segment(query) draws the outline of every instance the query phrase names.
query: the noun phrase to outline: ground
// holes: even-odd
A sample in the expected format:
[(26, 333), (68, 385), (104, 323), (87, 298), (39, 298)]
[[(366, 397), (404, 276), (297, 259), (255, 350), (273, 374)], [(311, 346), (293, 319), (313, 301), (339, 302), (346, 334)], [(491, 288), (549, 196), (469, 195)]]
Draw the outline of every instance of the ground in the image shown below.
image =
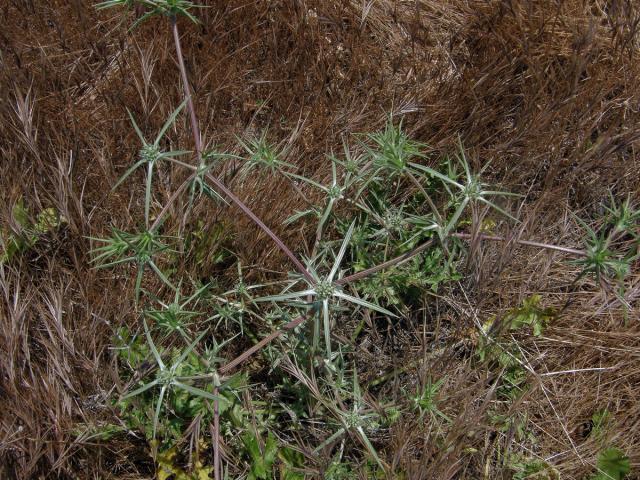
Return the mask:
[[(341, 438), (328, 442), (338, 415), (313, 395), (315, 381), (297, 360), (293, 334), (238, 368), (248, 386), (239, 395), (243, 425), (223, 422), (223, 462), (232, 478), (560, 478), (592, 479), (606, 462), (631, 468), (626, 478), (640, 478), (639, 389), (640, 319), (638, 313), (637, 222), (619, 244), (628, 253), (622, 291), (580, 264), (570, 252), (520, 243), (525, 240), (582, 251), (589, 248), (588, 228), (604, 232), (611, 205), (638, 201), (640, 118), (640, 10), (632, 1), (432, 1), (210, 1), (194, 11), (200, 23), (177, 19), (184, 58), (205, 149), (231, 154), (212, 169), (299, 257), (311, 256), (317, 231), (312, 217), (286, 223), (293, 213), (324, 202), (323, 190), (268, 169), (246, 170), (246, 140), (266, 134), (296, 174), (324, 185), (333, 182), (329, 152), (340, 156), (346, 139), (356, 154), (369, 155), (377, 133), (392, 126), (420, 145), (419, 164), (437, 170), (464, 151), (471, 170), (496, 189), (522, 195), (503, 204), (517, 221), (487, 210), (461, 217), (455, 271), (435, 279), (443, 264), (423, 253), (421, 262), (435, 261), (427, 279), (437, 286), (399, 287), (400, 307), (386, 291), (383, 301), (399, 318), (374, 312), (342, 316), (332, 340), (344, 347), (350, 377), (356, 373), (365, 403), (381, 423), (367, 435), (384, 468), (379, 468), (355, 427)], [(123, 332), (139, 334), (141, 355), (153, 364), (136, 295), (136, 267), (96, 268), (96, 249), (113, 228), (131, 232), (144, 224), (144, 173), (136, 172), (114, 188), (135, 159), (141, 144), (130, 117), (151, 139), (184, 98), (170, 21), (156, 17), (128, 30), (145, 10), (97, 9), (88, 1), (4, 2), (0, 7), (5, 22), (0, 34), (1, 263), (0, 408), (0, 470), (5, 478), (161, 478), (163, 467), (182, 479), (212, 464), (209, 403), (179, 427), (182, 441), (157, 445), (145, 429), (143, 400), (121, 401), (151, 364), (123, 359)], [(173, 165), (158, 167), (151, 211), (169, 205), (162, 232), (182, 238), (181, 256), (169, 256), (162, 267), (195, 285), (214, 281), (223, 291), (237, 288), (239, 267), (247, 285), (282, 280), (295, 268), (269, 237), (232, 203), (204, 200), (189, 206), (187, 197), (167, 203), (189, 174)], [(274, 330), (274, 325), (247, 318), (245, 331), (219, 353), (227, 362)], [(165, 147), (195, 150), (186, 109), (168, 130)], [(418, 208), (419, 187), (396, 179), (392, 208)], [(142, 289), (172, 300), (158, 278), (144, 274)], [(334, 223), (326, 235), (339, 246), (349, 224)], [(355, 218), (355, 207), (346, 201), (335, 206), (338, 219)], [(206, 324), (218, 338), (237, 333), (231, 325)], [(182, 339), (155, 337), (169, 357)], [(277, 461), (259, 468), (271, 444), (278, 445)], [(358, 401), (354, 398), (334, 400), (348, 411)], [(378, 286), (364, 283), (353, 291), (365, 295)], [(190, 324), (190, 336), (203, 329)], [(357, 261), (355, 247), (346, 256)]]

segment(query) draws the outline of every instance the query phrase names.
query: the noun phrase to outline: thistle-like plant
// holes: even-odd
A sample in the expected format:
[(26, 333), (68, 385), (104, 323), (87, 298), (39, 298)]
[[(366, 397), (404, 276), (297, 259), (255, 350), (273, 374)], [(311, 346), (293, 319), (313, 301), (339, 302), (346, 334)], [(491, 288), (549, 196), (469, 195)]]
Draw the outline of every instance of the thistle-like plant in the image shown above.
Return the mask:
[(344, 138), (343, 143), (343, 153), (344, 159), (339, 159), (332, 155), (330, 157), (334, 162), (342, 166), (346, 172), (350, 173), (351, 175), (360, 179), (364, 177), (368, 168), (367, 163), (367, 155), (359, 154), (356, 155), (352, 154), (348, 141)]
[[(336, 203), (340, 200), (344, 198), (346, 192), (351, 186), (356, 179), (350, 170), (346, 170), (343, 178), (339, 178), (337, 170), (337, 160), (333, 157), (331, 157), (332, 175), (331, 185), (326, 186), (308, 178), (295, 174), (289, 173), (288, 175), (311, 185), (323, 191), (326, 195), (326, 205), (323, 211), (319, 216), (316, 238), (320, 239), (322, 235), (322, 231)], [(288, 224), (304, 216), (315, 212), (315, 210), (307, 210), (302, 212), (298, 212), (286, 220), (284, 224)]]
[(188, 346), (169, 367), (165, 364), (150, 334), (146, 321), (144, 323), (145, 334), (148, 344), (157, 365), (156, 375), (155, 379), (125, 394), (122, 398), (124, 400), (134, 397), (156, 387), (160, 388), (159, 394), (154, 411), (153, 424), (153, 439), (155, 439), (161, 410), (164, 399), (171, 389), (181, 389), (193, 395), (201, 397), (212, 401), (219, 400), (219, 397), (187, 383), (197, 380), (217, 380), (220, 387), (220, 380), (213, 371), (211, 373), (199, 375), (182, 376), (178, 373), (184, 362), (207, 332), (203, 332)]
[(130, 9), (136, 6), (140, 6), (145, 9), (145, 13), (132, 25), (131, 30), (143, 22), (154, 16), (167, 16), (174, 19), (178, 16), (185, 16), (195, 23), (199, 23), (197, 19), (189, 10), (193, 8), (203, 8), (203, 6), (187, 0), (107, 0), (96, 5), (96, 9), (105, 9), (115, 7), (123, 7)]
[(376, 177), (378, 173), (386, 172), (386, 177), (394, 178), (399, 175), (404, 175), (409, 169), (411, 165), (411, 161), (416, 157), (424, 157), (423, 151), (426, 145), (411, 139), (402, 129), (402, 121), (395, 125), (390, 117), (384, 130), (373, 134), (367, 134), (366, 138), (371, 142), (373, 148), (367, 145), (365, 147), (373, 162), (374, 172), (373, 176)]
[(459, 144), (460, 153), (458, 159), (464, 170), (464, 179), (462, 182), (458, 180), (452, 179), (449, 175), (445, 175), (429, 167), (414, 163), (410, 163), (411, 167), (439, 179), (447, 185), (451, 186), (458, 190), (459, 194), (459, 204), (443, 231), (444, 236), (448, 235), (456, 226), (462, 213), (468, 205), (473, 205), (479, 202), (489, 206), (503, 215), (517, 222), (518, 220), (506, 211), (493, 202), (488, 198), (499, 196), (505, 196), (520, 197), (521, 195), (510, 192), (491, 190), (489, 186), (481, 181), (480, 176), (486, 168), (486, 166), (481, 170), (480, 174), (472, 174), (461, 141)]
[(629, 274), (631, 263), (638, 255), (630, 254), (626, 256), (611, 249), (610, 246), (613, 232), (607, 235), (603, 228), (597, 233), (582, 220), (576, 217), (576, 219), (586, 232), (585, 245), (585, 256), (571, 262), (582, 267), (578, 279), (592, 273), (598, 283), (605, 285), (608, 281), (615, 280), (621, 281)]
[(439, 410), (437, 402), (437, 398), (439, 391), (446, 378), (442, 378), (433, 383), (429, 377), (422, 388), (418, 387), (416, 394), (412, 398), (412, 402), (415, 409), (419, 411), (421, 419), (426, 414), (434, 416), (438, 416), (450, 423), (451, 419)]
[(411, 214), (406, 217), (406, 222), (413, 227), (413, 234), (407, 243), (411, 243), (418, 238), (422, 238), (425, 236), (430, 236), (434, 231), (442, 241), (445, 237), (445, 233), (446, 225), (441, 224), (433, 215), (417, 215)]
[[(146, 140), (130, 111), (128, 113), (135, 130), (142, 143), (142, 146), (139, 152), (139, 159), (125, 173), (118, 181), (113, 188), (116, 188), (137, 169), (142, 166), (146, 165), (147, 169), (145, 197), (145, 226), (149, 227), (151, 197), (151, 189), (155, 164), (160, 160), (166, 160), (185, 165), (173, 157), (190, 153), (189, 151), (175, 151), (163, 152), (160, 146), (160, 142), (168, 129), (175, 121), (177, 116), (186, 104), (185, 100), (169, 117), (161, 129), (154, 141), (150, 143)], [(187, 165), (190, 169), (192, 166)]]
[(615, 236), (621, 233), (627, 233), (638, 239), (638, 224), (640, 221), (640, 210), (637, 210), (632, 203), (630, 196), (627, 197), (622, 203), (618, 205), (610, 191), (610, 201), (611, 205), (604, 207), (609, 215), (609, 221), (613, 228), (611, 235)]
[(315, 449), (313, 453), (317, 453), (325, 447), (348, 432), (355, 434), (362, 442), (367, 450), (382, 469), (385, 468), (380, 458), (367, 435), (367, 430), (373, 430), (379, 426), (380, 415), (367, 405), (357, 379), (357, 374), (354, 370), (353, 375), (353, 385), (352, 390), (349, 394), (352, 402), (351, 408), (347, 409), (342, 409), (337, 405), (331, 403), (326, 400), (320, 399), (337, 418), (340, 425), (338, 429)]
[(399, 207), (387, 207), (383, 202), (376, 198), (376, 194), (371, 195), (377, 200), (377, 204), (381, 206), (382, 211), (380, 213), (376, 212), (377, 209), (363, 202), (358, 202), (358, 207), (373, 219), (381, 228), (376, 230), (372, 235), (373, 238), (382, 237), (396, 236), (404, 232), (410, 226), (409, 219), (405, 213), (405, 206), (404, 204)]
[(201, 312), (187, 309), (188, 305), (193, 302), (198, 300), (202, 295), (210, 286), (206, 284), (194, 292), (191, 296), (186, 298), (181, 295), (181, 284), (176, 289), (172, 303), (166, 303), (156, 297), (156, 300), (162, 308), (145, 310), (145, 314), (154, 321), (159, 328), (170, 334), (175, 332), (182, 336), (185, 340), (189, 341), (189, 336), (186, 328), (191, 324), (191, 319), (201, 314)]
[(138, 301), (145, 268), (150, 267), (166, 285), (175, 290), (175, 288), (155, 262), (154, 258), (157, 254), (170, 250), (168, 245), (162, 242), (169, 237), (160, 236), (156, 231), (148, 230), (138, 233), (129, 233), (112, 227), (111, 236), (106, 238), (98, 238), (90, 237), (90, 239), (104, 244), (92, 250), (93, 257), (92, 262), (96, 263), (97, 268), (106, 268), (125, 263), (134, 263), (138, 266), (135, 285), (136, 301)]
[(254, 284), (250, 285), (246, 284), (243, 277), (242, 266), (239, 261), (237, 264), (238, 275), (238, 279), (233, 289), (225, 292), (218, 296), (212, 297), (217, 303), (214, 308), (216, 313), (207, 320), (210, 321), (216, 321), (216, 328), (223, 321), (226, 328), (230, 322), (238, 324), (242, 335), (244, 332), (244, 316), (248, 315), (260, 320), (264, 319), (248, 307), (253, 301), (251, 291), (265, 286), (261, 284)]
[(300, 291), (283, 293), (278, 295), (267, 296), (254, 299), (253, 302), (265, 302), (269, 301), (276, 302), (288, 300), (296, 300), (305, 302), (308, 297), (312, 298), (310, 306), (316, 311), (321, 312), (323, 323), (325, 345), (328, 359), (332, 357), (330, 337), (331, 330), (330, 313), (333, 302), (344, 301), (388, 315), (395, 318), (396, 315), (380, 306), (344, 292), (340, 285), (335, 282), (343, 258), (345, 254), (355, 227), (355, 221), (349, 228), (344, 238), (340, 249), (334, 260), (330, 273), (326, 277), (322, 277), (312, 268), (308, 268), (313, 278), (313, 283), (305, 279), (309, 288)]
[(295, 166), (281, 159), (287, 153), (268, 141), (266, 130), (258, 137), (251, 137), (246, 140), (236, 139), (248, 155), (242, 174), (244, 177), (254, 169), (264, 169), (273, 174), (279, 173), (284, 175), (286, 170), (295, 169)]
[(196, 197), (202, 196), (203, 194), (214, 200), (219, 200), (225, 203), (227, 203), (225, 199), (218, 194), (206, 181), (206, 177), (214, 166), (216, 161), (229, 158), (239, 158), (230, 154), (220, 153), (214, 150), (208, 150), (202, 154), (200, 162), (196, 168), (192, 179), (189, 186), (189, 204), (192, 205)]

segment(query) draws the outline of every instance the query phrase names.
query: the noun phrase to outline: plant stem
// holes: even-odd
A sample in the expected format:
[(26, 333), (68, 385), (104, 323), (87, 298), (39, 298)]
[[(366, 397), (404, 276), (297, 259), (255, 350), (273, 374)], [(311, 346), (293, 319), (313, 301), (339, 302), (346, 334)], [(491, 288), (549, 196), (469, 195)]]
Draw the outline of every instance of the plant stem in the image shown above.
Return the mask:
[(295, 328), (301, 324), (308, 318), (305, 314), (285, 324), (281, 329), (275, 331), (228, 363), (219, 369), (220, 374), (226, 374), (234, 368), (242, 363), (252, 355), (260, 350), (268, 344), (286, 332)]
[(334, 283), (338, 285), (344, 285), (369, 276), (381, 270), (398, 265), (414, 257), (428, 248), (433, 245), (434, 241), (435, 240), (431, 239), (410, 251), (376, 266), (370, 268), (356, 273), (338, 280)]
[(192, 131), (194, 139), (198, 161), (201, 162), (201, 155), (202, 151), (201, 138), (196, 114), (189, 85), (183, 56), (181, 46), (177, 24), (177, 20), (174, 15), (171, 19), (172, 32), (173, 34), (177, 57), (184, 90), (184, 94), (187, 101), (187, 107), (189, 111)]
[[(217, 178), (210, 174), (207, 174), (207, 178), (211, 180), (218, 189), (220, 190), (269, 236), (293, 263), (303, 276), (309, 281), (313, 283), (314, 281), (312, 276), (300, 261), (276, 234), (269, 228), (254, 214), (250, 208), (246, 205)], [(202, 163), (202, 147), (199, 127), (186, 72), (180, 41), (177, 23), (175, 16), (171, 18), (171, 24), (179, 67), (183, 85), (184, 93), (187, 103), (187, 108), (190, 114), (191, 128), (194, 139), (198, 163)]]
[(213, 394), (216, 398), (214, 402), (213, 436), (214, 464), (214, 479), (221, 479), (220, 464), (220, 453), (219, 436), (220, 429), (219, 420), (219, 402), (218, 398), (219, 394), (219, 388), (216, 386), (214, 389)]
[(153, 223), (149, 229), (149, 231), (154, 231), (159, 225), (171, 206), (191, 181), (197, 176), (197, 172), (194, 171), (173, 193), (164, 206), (162, 210), (156, 217)]
[(261, 221), (251, 210), (248, 206), (247, 206), (230, 190), (217, 178), (207, 172), (206, 177), (235, 204), (255, 223), (264, 231), (295, 265), (300, 272), (311, 284), (315, 284), (315, 281), (313, 277), (295, 255), (274, 232)]
[[(522, 245), (530, 246), (562, 252), (578, 256), (586, 256), (586, 251), (560, 246), (538, 242), (515, 239), (514, 242)], [(491, 235), (480, 234), (476, 237), (481, 240), (485, 240), (506, 242), (511, 240), (504, 237)], [(450, 233), (451, 236), (462, 239), (471, 239), (475, 237), (467, 233)]]

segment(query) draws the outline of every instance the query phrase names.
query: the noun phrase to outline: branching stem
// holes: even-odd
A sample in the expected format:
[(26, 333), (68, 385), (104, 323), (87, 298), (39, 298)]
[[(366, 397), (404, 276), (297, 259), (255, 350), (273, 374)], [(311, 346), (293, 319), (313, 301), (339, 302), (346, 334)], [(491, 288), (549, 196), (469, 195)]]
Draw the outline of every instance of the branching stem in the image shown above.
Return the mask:
[[(259, 219), (247, 205), (243, 202), (217, 178), (211, 174), (207, 174), (207, 178), (234, 203), (254, 222), (268, 235), (293, 263), (303, 276), (309, 281), (313, 282), (313, 277), (295, 255), (276, 234)], [(183, 87), (191, 122), (191, 128), (195, 144), (197, 159), (200, 165), (202, 161), (202, 147), (199, 127), (195, 109), (193, 103), (182, 52), (177, 23), (176, 18), (172, 16), (171, 24)]]

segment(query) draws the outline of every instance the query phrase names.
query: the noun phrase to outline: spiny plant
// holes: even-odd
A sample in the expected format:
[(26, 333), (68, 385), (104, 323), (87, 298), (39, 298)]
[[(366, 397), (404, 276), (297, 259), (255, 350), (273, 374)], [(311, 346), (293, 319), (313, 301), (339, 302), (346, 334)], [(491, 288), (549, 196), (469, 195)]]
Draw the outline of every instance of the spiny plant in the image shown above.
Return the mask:
[(585, 242), (585, 254), (583, 258), (576, 259), (573, 263), (581, 267), (578, 279), (591, 274), (601, 286), (607, 287), (612, 284), (618, 286), (618, 294), (623, 294), (623, 282), (630, 272), (632, 263), (640, 257), (638, 230), (640, 223), (640, 210), (636, 210), (629, 197), (618, 205), (610, 192), (610, 205), (604, 207), (607, 213), (605, 220), (599, 228), (595, 230), (584, 221), (576, 216), (576, 220), (586, 233)]
[[(187, 309), (188, 305), (197, 300), (211, 287), (207, 284), (196, 290), (190, 297), (182, 297), (181, 292), (181, 282), (176, 289), (174, 298), (171, 303), (166, 303), (161, 299), (155, 298), (162, 308), (160, 309), (149, 309), (145, 310), (145, 315), (155, 321), (156, 325), (168, 334), (176, 332), (188, 341), (189, 337), (188, 330), (191, 323), (191, 319), (200, 315), (200, 312)], [(148, 293), (149, 297), (154, 298), (154, 294)]]
[(163, 152), (160, 147), (160, 143), (165, 133), (175, 121), (178, 115), (187, 102), (185, 100), (169, 117), (152, 143), (147, 142), (131, 113), (132, 112), (128, 112), (132, 123), (137, 134), (142, 144), (139, 154), (139, 160), (127, 170), (114, 187), (116, 188), (137, 169), (142, 166), (146, 165), (147, 170), (146, 175), (146, 184), (144, 205), (145, 207), (145, 224), (147, 228), (149, 227), (151, 198), (152, 193), (151, 191), (153, 179), (154, 168), (157, 162), (161, 160), (167, 160), (176, 163), (182, 163), (173, 157), (189, 154), (189, 151), (175, 151)]
[[(351, 315), (362, 326), (366, 315), (383, 315), (390, 321), (397, 318), (412, 291), (429, 287), (436, 293), (440, 285), (460, 278), (456, 266), (463, 251), (463, 240), (468, 233), (456, 231), (466, 224), (477, 229), (477, 210), (481, 207), (512, 221), (517, 221), (496, 198), (518, 198), (514, 193), (493, 189), (482, 178), (487, 166), (473, 174), (460, 140), (457, 164), (448, 163), (444, 172), (422, 163), (429, 162), (426, 146), (410, 138), (400, 123), (389, 120), (383, 130), (358, 137), (360, 153), (354, 153), (344, 140), (344, 158), (329, 157), (332, 177), (327, 183), (300, 175), (265, 135), (238, 142), (248, 157), (245, 168), (255, 174), (284, 175), (308, 202), (302, 188), (317, 188), (326, 195), (320, 204), (291, 216), (286, 226), (310, 213), (318, 220), (312, 247), (299, 250), (311, 252), (306, 263), (212, 172), (232, 156), (204, 148), (180, 43), (178, 16), (198, 22), (192, 11), (200, 5), (184, 0), (109, 0), (97, 5), (101, 9), (112, 7), (143, 7), (144, 14), (133, 25), (157, 16), (170, 20), (185, 100), (173, 111), (152, 142), (147, 140), (130, 112), (131, 122), (142, 145), (136, 161), (117, 182), (117, 187), (138, 168), (145, 167), (144, 230), (133, 234), (113, 228), (110, 237), (91, 239), (99, 244), (93, 251), (95, 265), (102, 268), (128, 263), (137, 264), (135, 288), (136, 305), (143, 320), (145, 347), (139, 349), (149, 367), (134, 377), (122, 400), (129, 403), (144, 398), (152, 405), (151, 437), (155, 440), (163, 411), (166, 417), (177, 410), (172, 399), (179, 395), (182, 405), (209, 405), (214, 479), (222, 478), (220, 447), (223, 435), (238, 437), (228, 442), (251, 464), (246, 470), (255, 478), (270, 478), (278, 453), (283, 451), (268, 426), (257, 428), (258, 418), (271, 417), (276, 408), (258, 410), (259, 401), (247, 401), (252, 414), (246, 414), (228, 399), (237, 396), (241, 387), (234, 372), (256, 354), (262, 354), (272, 373), (279, 368), (289, 374), (284, 359), (287, 351), (308, 373), (296, 372), (297, 392), (307, 389), (308, 412), (295, 413), (299, 418), (320, 412), (325, 428), (327, 414), (335, 420), (332, 428), (313, 450), (332, 450), (338, 442), (343, 449), (349, 437), (357, 440), (379, 473), (391, 472), (369, 436), (384, 423), (379, 409), (373, 407), (361, 387), (355, 367), (349, 374), (344, 366), (346, 355), (352, 355), (342, 338), (332, 334), (339, 320)], [(190, 205), (203, 198), (224, 198), (237, 207), (272, 240), (296, 269), (287, 281), (247, 284), (238, 260), (238, 282), (232, 287), (214, 284), (196, 288), (192, 296), (182, 297), (182, 279), (170, 280), (180, 269), (161, 269), (160, 255), (170, 253), (176, 262), (187, 253), (169, 246), (183, 241), (164, 230), (164, 218), (184, 192), (189, 194)], [(523, 241), (519, 243), (580, 256), (587, 272), (609, 274), (608, 267), (595, 267), (609, 258), (596, 253), (630, 236), (638, 217), (630, 201), (609, 209), (613, 224), (593, 252)], [(166, 160), (191, 172), (152, 221), (154, 173), (158, 160)], [(191, 153), (187, 150), (162, 150), (164, 136), (184, 109), (188, 113), (194, 148), (194, 163), (176, 159)], [(434, 382), (429, 381), (413, 395), (413, 409), (449, 424), (451, 419), (439, 410), (437, 397), (444, 378)], [(515, 377), (508, 391), (520, 389), (523, 380), (515, 354), (508, 350), (491, 357)], [(146, 318), (167, 333), (178, 333), (189, 344), (183, 349), (154, 342)], [(517, 311), (510, 320), (512, 325), (528, 325), (541, 331), (545, 323), (544, 311), (531, 304), (536, 315)], [(150, 268), (168, 288), (152, 294), (153, 283), (142, 290), (143, 275)], [(226, 346), (242, 338), (256, 342), (229, 361)], [(322, 323), (326, 360), (315, 363)], [(253, 330), (255, 325), (272, 331), (261, 339)], [(201, 315), (207, 318), (209, 330), (193, 320)], [(218, 345), (210, 331), (212, 322), (217, 336), (225, 339)], [(311, 319), (315, 322), (310, 333), (303, 324)], [(258, 289), (270, 289), (260, 296), (253, 294)], [(206, 418), (201, 410), (188, 414)], [(198, 311), (205, 304), (207, 316)], [(195, 210), (188, 209), (183, 220)], [(161, 308), (148, 308), (150, 302)]]
[(178, 16), (184, 16), (190, 19), (193, 23), (198, 23), (198, 19), (189, 11), (194, 8), (203, 8), (203, 6), (187, 0), (107, 0), (96, 5), (97, 9), (104, 9), (114, 7), (123, 7), (130, 9), (136, 6), (140, 6), (145, 8), (146, 12), (132, 25), (132, 29), (150, 18), (154, 16), (167, 16), (173, 20)]
[(355, 433), (362, 442), (375, 461), (384, 469), (383, 463), (368, 436), (367, 431), (374, 430), (378, 427), (380, 418), (379, 414), (371, 409), (366, 403), (363, 396), (357, 379), (357, 375), (354, 370), (353, 377), (353, 388), (350, 394), (352, 404), (350, 409), (339, 409), (332, 404), (330, 409), (338, 419), (341, 426), (330, 436), (316, 448), (314, 452), (318, 452), (346, 433), (351, 432)]
[(198, 375), (181, 376), (180, 371), (184, 362), (205, 335), (206, 331), (202, 332), (173, 362), (171, 365), (167, 366), (152, 339), (147, 325), (145, 320), (144, 325), (147, 342), (157, 366), (157, 371), (155, 379), (140, 386), (124, 395), (122, 399), (125, 400), (137, 396), (154, 387), (160, 387), (153, 418), (153, 439), (155, 439), (159, 420), (160, 413), (165, 395), (172, 389), (181, 389), (193, 395), (211, 400), (219, 400), (219, 397), (205, 390), (203, 390), (187, 383), (196, 380), (212, 380), (214, 373), (210, 373)]
[(396, 315), (382, 307), (344, 292), (339, 283), (334, 281), (338, 273), (356, 224), (352, 223), (347, 232), (331, 269), (328, 275), (324, 277), (320, 276), (313, 268), (308, 269), (312, 276), (312, 282), (307, 282), (309, 288), (300, 291), (256, 298), (253, 302), (273, 302), (296, 299), (304, 301), (308, 297), (312, 298), (310, 305), (314, 311), (321, 311), (323, 322), (325, 346), (328, 360), (332, 357), (330, 337), (331, 333), (331, 301), (336, 302), (341, 300), (394, 317)]
[(252, 170), (259, 169), (264, 169), (273, 174), (279, 173), (284, 175), (286, 171), (295, 169), (295, 166), (281, 159), (287, 154), (276, 146), (270, 143), (267, 138), (267, 132), (265, 131), (258, 137), (251, 137), (245, 140), (238, 138), (238, 142), (248, 155), (242, 174), (244, 176), (248, 175)]
[(204, 194), (211, 199), (215, 200), (219, 200), (226, 203), (223, 197), (218, 194), (206, 181), (206, 176), (217, 163), (230, 158), (239, 158), (234, 155), (223, 153), (211, 149), (203, 152), (200, 161), (194, 172), (193, 177), (189, 185), (189, 205), (192, 206), (195, 200)]
[(326, 196), (326, 205), (322, 211), (315, 209), (309, 209), (298, 212), (291, 216), (285, 221), (285, 225), (293, 222), (307, 215), (314, 214), (319, 218), (318, 225), (316, 231), (316, 238), (317, 242), (322, 236), (323, 229), (337, 202), (344, 198), (346, 193), (354, 181), (357, 181), (358, 177), (352, 177), (353, 173), (348, 168), (343, 175), (339, 176), (337, 172), (337, 165), (339, 162), (336, 158), (331, 156), (331, 163), (332, 179), (330, 184), (326, 186), (306, 177), (289, 172), (287, 176), (300, 180), (313, 186), (323, 191)]
[(459, 142), (459, 155), (458, 160), (464, 170), (464, 177), (462, 181), (452, 179), (451, 176), (443, 174), (430, 167), (419, 164), (411, 163), (412, 167), (423, 171), (432, 176), (457, 189), (459, 193), (459, 203), (453, 215), (444, 229), (443, 233), (444, 237), (453, 231), (467, 205), (474, 207), (479, 203), (483, 203), (512, 220), (517, 222), (517, 219), (489, 198), (499, 196), (513, 196), (518, 197), (521, 195), (510, 192), (493, 190), (486, 183), (482, 182), (480, 175), (488, 168), (489, 164), (486, 164), (480, 174), (472, 174), (461, 140)]
[(587, 234), (585, 243), (587, 255), (582, 259), (575, 260), (574, 263), (582, 267), (580, 277), (591, 273), (599, 283), (609, 279), (623, 279), (629, 272), (630, 268), (629, 261), (623, 258), (609, 248), (610, 242), (610, 237), (604, 232), (597, 232), (592, 229), (585, 223), (581, 222)]
[(403, 131), (401, 121), (396, 126), (390, 116), (383, 131), (366, 134), (366, 139), (370, 142), (363, 144), (366, 150), (372, 160), (373, 164), (372, 179), (379, 178), (393, 179), (397, 176), (401, 176), (408, 172), (412, 162), (416, 158), (424, 158), (424, 153), (425, 145), (412, 139)]
[(144, 272), (147, 266), (157, 274), (164, 284), (175, 290), (175, 288), (159, 267), (154, 259), (159, 253), (170, 251), (170, 246), (163, 242), (170, 237), (159, 235), (150, 229), (137, 233), (131, 233), (112, 228), (111, 237), (103, 238), (91, 237), (91, 240), (104, 244), (93, 249), (94, 256), (92, 260), (99, 268), (106, 268), (127, 263), (133, 263), (137, 265), (137, 272), (135, 284), (136, 302), (139, 300)]

